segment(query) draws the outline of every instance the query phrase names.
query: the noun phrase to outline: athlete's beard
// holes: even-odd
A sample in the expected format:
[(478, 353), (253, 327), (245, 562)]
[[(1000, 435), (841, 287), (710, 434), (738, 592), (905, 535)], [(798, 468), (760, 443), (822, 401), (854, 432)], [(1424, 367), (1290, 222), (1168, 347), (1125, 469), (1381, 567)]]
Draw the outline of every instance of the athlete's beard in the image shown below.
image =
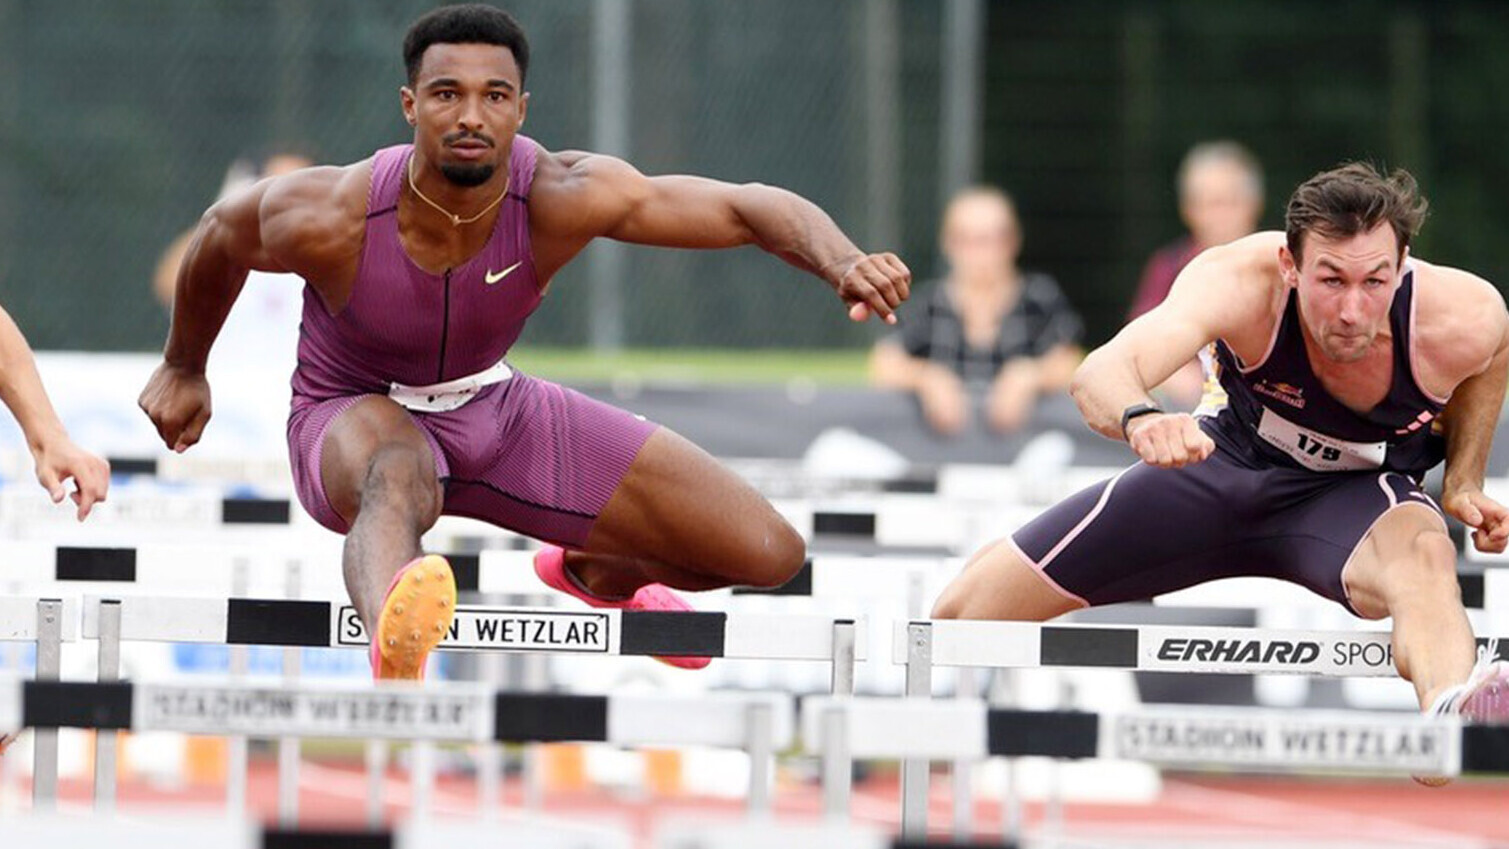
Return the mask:
[(482, 163), (447, 163), (440, 166), (441, 173), (452, 183), (458, 186), (466, 188), (476, 187), (485, 183), (491, 178), (496, 169), (495, 165)]

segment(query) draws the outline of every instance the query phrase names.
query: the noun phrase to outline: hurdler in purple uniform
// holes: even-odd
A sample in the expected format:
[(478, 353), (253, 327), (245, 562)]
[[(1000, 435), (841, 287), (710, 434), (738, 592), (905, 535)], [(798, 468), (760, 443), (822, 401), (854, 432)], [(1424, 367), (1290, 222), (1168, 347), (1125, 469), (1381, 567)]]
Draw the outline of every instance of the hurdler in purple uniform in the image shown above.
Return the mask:
[[(773, 585), (786, 581), (804, 562), (804, 541), (753, 489), (686, 440), (630, 414), (512, 370), (503, 359), (558, 270), (596, 237), (692, 249), (755, 244), (828, 282), (860, 322), (873, 314), (889, 322), (909, 293), (910, 273), (894, 254), (861, 252), (818, 207), (792, 193), (760, 185), (733, 185), (687, 176), (647, 178), (619, 159), (579, 152), (549, 152), (519, 133), (526, 114), (527, 41), (514, 19), (491, 6), (441, 7), (414, 23), (403, 44), (409, 84), (402, 91), (403, 114), (414, 129), (413, 144), (387, 148), (352, 166), (309, 169), (261, 183), (208, 211), (182, 264), (165, 359), (142, 394), (141, 404), (170, 448), (182, 451), (197, 441), (211, 413), (205, 357), (250, 268), (299, 273), (307, 282), (288, 446), (302, 505), (324, 526), (347, 535), (343, 568), (351, 598), (374, 640), (372, 662), (378, 677), (414, 678), (451, 621), (455, 582), (443, 558), (420, 556), (420, 536), (443, 513), (478, 518), (550, 542), (535, 560), (543, 581), (598, 606), (661, 610), (688, 609), (667, 587), (699, 591), (734, 584)], [(671, 657), (676, 665), (697, 667), (706, 660)]]
[[(1407, 246), (1423, 220), (1425, 204), (1407, 172), (1384, 176), (1365, 164), (1352, 164), (1318, 175), (1300, 186), (1287, 204), (1286, 233), (1261, 233), (1203, 253), (1180, 276), (1169, 299), (1085, 359), (1072, 390), (1089, 426), (1103, 435), (1128, 441), (1143, 462), (1066, 500), (1007, 538), (977, 553), (936, 604), (939, 618), (1045, 620), (1080, 607), (1143, 599), (1221, 577), (1262, 575), (1299, 583), (1366, 618), (1393, 617), (1394, 659), (1426, 710), (1460, 712), (1476, 718), (1509, 716), (1509, 665), (1486, 656), (1475, 668), (1473, 636), (1459, 596), (1455, 550), (1439, 507), (1419, 488), (1424, 473), (1445, 459), (1444, 511), (1472, 527), (1479, 550), (1503, 551), (1509, 538), (1509, 511), (1482, 494), (1483, 475), (1509, 375), (1509, 316), (1496, 289), (1471, 274), (1410, 258)], [(1226, 403), (1191, 415), (1166, 413), (1153, 406), (1147, 392), (1211, 344)]]

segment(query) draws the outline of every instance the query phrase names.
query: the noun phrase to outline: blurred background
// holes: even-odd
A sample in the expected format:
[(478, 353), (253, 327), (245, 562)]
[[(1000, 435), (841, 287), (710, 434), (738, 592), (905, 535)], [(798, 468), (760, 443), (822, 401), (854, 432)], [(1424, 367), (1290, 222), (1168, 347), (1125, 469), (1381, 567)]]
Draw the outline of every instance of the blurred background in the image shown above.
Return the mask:
[[(1052, 274), (1083, 317), (1091, 347), (1118, 329), (1148, 254), (1181, 232), (1173, 176), (1181, 156), (1196, 141), (1228, 137), (1249, 146), (1267, 171), (1264, 226), (1280, 226), (1283, 200), (1296, 182), (1345, 158), (1368, 158), (1413, 169), (1434, 207), (1417, 253), (1509, 281), (1509, 167), (1501, 142), (1509, 131), (1508, 14), (1495, 2), (1158, 2), (927, 0), (704, 2), (700, 0), (514, 0), (507, 3), (534, 43), (528, 133), (552, 149), (601, 149), (626, 155), (648, 173), (688, 172), (782, 185), (815, 199), (866, 248), (897, 250), (922, 279), (939, 273), (938, 218), (948, 193), (969, 182), (995, 183), (1015, 195), (1025, 236), (1022, 264)], [(406, 0), (0, 0), (0, 215), (0, 297), (39, 349), (155, 351), (168, 325), (149, 288), (158, 254), (214, 199), (232, 162), (290, 149), (324, 163), (347, 163), (408, 137), (398, 109), (402, 31), (429, 3)], [(754, 250), (701, 254), (612, 248), (568, 268), (524, 336), (523, 347), (824, 349), (838, 356), (806, 358), (823, 377), (858, 381), (873, 328), (848, 324), (824, 287)]]

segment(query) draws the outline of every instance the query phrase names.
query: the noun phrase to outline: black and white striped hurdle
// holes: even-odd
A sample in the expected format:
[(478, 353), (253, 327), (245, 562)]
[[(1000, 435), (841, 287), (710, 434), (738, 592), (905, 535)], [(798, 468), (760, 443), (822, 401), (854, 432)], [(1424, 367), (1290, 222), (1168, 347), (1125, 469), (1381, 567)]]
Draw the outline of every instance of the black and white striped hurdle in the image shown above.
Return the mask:
[[(36, 681), (57, 681), (61, 676), (62, 644), (78, 639), (79, 606), (75, 599), (0, 596), (0, 642), (28, 642), (36, 645), (35, 676)], [(55, 804), (58, 779), (58, 738), (55, 729), (38, 733), (34, 739), (33, 806), (47, 811)]]
[[(1149, 706), (1119, 712), (1031, 711), (992, 708), (978, 700), (893, 699), (812, 697), (802, 703), (802, 733), (806, 745), (823, 753), (826, 775), (833, 775), (854, 758), (979, 760), (991, 756), (1124, 759), (1186, 769), (1214, 769), (1274, 773), (1327, 773), (1403, 776), (1509, 773), (1509, 726), (1466, 725), (1458, 718), (1393, 713), (1170, 706)], [(846, 814), (848, 801), (840, 781), (828, 787), (826, 806), (829, 815)], [(919, 823), (902, 823), (911, 834)]]
[[(1324, 677), (1390, 677), (1398, 674), (1393, 662), (1390, 633), (1374, 631), (1315, 631), (1228, 627), (1144, 625), (1133, 626), (958, 620), (916, 620), (894, 624), (892, 647), (892, 662), (905, 666), (905, 693), (911, 698), (930, 699), (934, 667), (1014, 669), (1031, 668), (1092, 668), (1185, 673), (1244, 674), (1288, 674)], [(903, 764), (902, 812), (903, 828), (909, 835), (926, 833), (929, 762), (909, 756)], [(1509, 642), (1501, 642), (1498, 657), (1509, 658)], [(1493, 641), (1479, 639), (1484, 648)]]
[(710, 694), (694, 698), (650, 695), (593, 696), (510, 692), (476, 685), (434, 683), (424, 686), (305, 683), (261, 684), (232, 680), (177, 683), (22, 681), (0, 681), (0, 730), (75, 728), (107, 730), (156, 731), (272, 738), (349, 738), (467, 743), (498, 742), (603, 742), (629, 746), (675, 745), (716, 747), (745, 750), (751, 757), (749, 804), (751, 812), (769, 811), (773, 753), (791, 744), (793, 701), (787, 694)]
[[(865, 647), (853, 620), (820, 616), (725, 613), (589, 610), (458, 604), (451, 630), (437, 647), (438, 651), (496, 651), (641, 656), (668, 655), (736, 659), (827, 662), (833, 665), (835, 691), (852, 693), (853, 665), (865, 657)], [(370, 642), (353, 606), (331, 601), (223, 598), (127, 597), (116, 599), (87, 598), (83, 607), (83, 637), (101, 639), (101, 611), (114, 605), (120, 612), (119, 640), (301, 647), (366, 648)]]

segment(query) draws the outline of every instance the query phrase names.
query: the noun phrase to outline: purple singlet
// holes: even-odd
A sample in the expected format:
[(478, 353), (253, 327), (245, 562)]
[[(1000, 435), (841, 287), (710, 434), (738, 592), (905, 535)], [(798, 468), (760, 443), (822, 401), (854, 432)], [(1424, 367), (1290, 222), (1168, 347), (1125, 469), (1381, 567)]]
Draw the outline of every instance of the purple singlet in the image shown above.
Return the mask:
[[(333, 316), (311, 287), (306, 289), (289, 433), (290, 452), (297, 491), (305, 508), (324, 526), (344, 534), (350, 526), (331, 506), (320, 479), (322, 447), (330, 424), (363, 398), (386, 395), (393, 383), (420, 387), (481, 373), (504, 358), (542, 298), (531, 250), (528, 206), (538, 148), (530, 138), (516, 137), (509, 159), (510, 185), (488, 242), (473, 258), (435, 275), (421, 270), (406, 253), (399, 239), (397, 209), (413, 147), (404, 145), (379, 150), (373, 157), (364, 246), (349, 302)], [(483, 388), (463, 406), (444, 412), (408, 412), (430, 445), (445, 492), (444, 512), (483, 520), (547, 541), (578, 548), (656, 425), (557, 385), (515, 372), (509, 380)]]

